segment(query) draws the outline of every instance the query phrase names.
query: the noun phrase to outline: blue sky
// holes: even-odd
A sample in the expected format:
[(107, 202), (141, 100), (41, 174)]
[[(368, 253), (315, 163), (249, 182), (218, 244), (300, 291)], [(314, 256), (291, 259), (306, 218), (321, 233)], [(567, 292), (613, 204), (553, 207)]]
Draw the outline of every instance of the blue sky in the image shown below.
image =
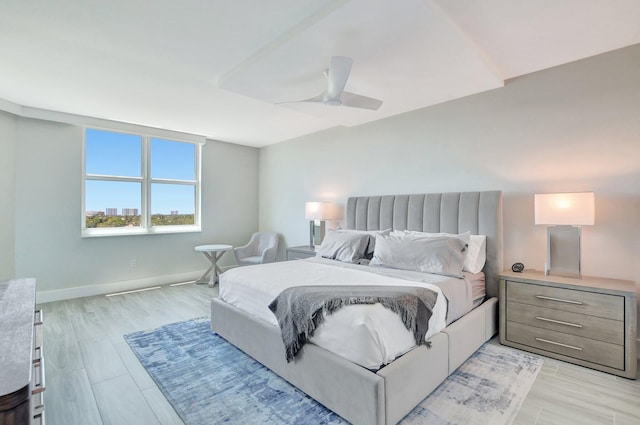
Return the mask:
[[(134, 177), (141, 177), (142, 140), (140, 136), (90, 129), (86, 129), (86, 173)], [(151, 138), (151, 178), (194, 180), (195, 145), (191, 144)], [(85, 194), (87, 211), (104, 211), (108, 208), (117, 208), (120, 215), (122, 208), (136, 208), (141, 212), (141, 184), (136, 182), (116, 182), (87, 180)], [(195, 210), (195, 199), (194, 186), (152, 183), (151, 192), (151, 214), (169, 214), (173, 209), (182, 214), (193, 214)]]

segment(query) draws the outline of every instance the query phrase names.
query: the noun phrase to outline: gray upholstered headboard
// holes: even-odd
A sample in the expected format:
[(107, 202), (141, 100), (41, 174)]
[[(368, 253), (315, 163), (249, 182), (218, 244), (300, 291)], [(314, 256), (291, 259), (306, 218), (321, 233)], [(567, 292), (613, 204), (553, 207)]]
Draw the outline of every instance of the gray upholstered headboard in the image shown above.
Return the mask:
[(398, 230), (409, 230), (431, 232), (461, 233), (469, 231), (473, 234), (487, 235), (487, 259), (484, 269), (488, 296), (498, 296), (498, 288), (499, 274), (502, 270), (503, 247), (502, 198), (502, 191), (485, 191), (483, 192), (461, 192), (403, 195), (352, 197), (347, 200), (346, 227), (350, 229), (367, 230), (378, 230), (390, 228)]

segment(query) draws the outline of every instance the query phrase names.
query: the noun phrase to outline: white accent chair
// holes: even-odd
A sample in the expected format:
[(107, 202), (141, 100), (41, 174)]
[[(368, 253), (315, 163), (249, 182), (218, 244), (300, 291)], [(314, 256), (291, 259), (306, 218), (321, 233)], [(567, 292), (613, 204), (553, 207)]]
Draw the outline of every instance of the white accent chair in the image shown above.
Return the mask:
[(272, 232), (257, 232), (252, 235), (249, 242), (246, 245), (234, 248), (234, 252), (236, 256), (237, 263), (241, 266), (275, 262), (277, 253), (279, 237), (278, 233)]

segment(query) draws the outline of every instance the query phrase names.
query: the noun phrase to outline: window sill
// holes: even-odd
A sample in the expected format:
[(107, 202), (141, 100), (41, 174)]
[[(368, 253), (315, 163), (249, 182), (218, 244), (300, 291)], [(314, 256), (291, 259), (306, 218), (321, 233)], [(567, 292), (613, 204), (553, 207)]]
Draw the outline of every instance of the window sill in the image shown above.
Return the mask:
[(163, 234), (190, 233), (201, 232), (201, 227), (196, 225), (188, 226), (156, 226), (147, 229), (141, 228), (102, 228), (82, 229), (81, 234), (82, 238), (104, 237), (117, 236), (131, 236), (144, 235)]

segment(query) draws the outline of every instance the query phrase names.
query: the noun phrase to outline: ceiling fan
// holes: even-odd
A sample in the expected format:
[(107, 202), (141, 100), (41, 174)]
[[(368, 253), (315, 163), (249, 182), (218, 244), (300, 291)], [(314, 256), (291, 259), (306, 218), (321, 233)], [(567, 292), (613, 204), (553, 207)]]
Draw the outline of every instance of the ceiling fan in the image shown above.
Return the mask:
[(344, 106), (372, 110), (376, 110), (382, 105), (383, 101), (365, 96), (344, 91), (344, 88), (348, 79), (353, 61), (351, 58), (340, 56), (333, 56), (328, 69), (325, 73), (327, 80), (327, 89), (322, 93), (314, 97), (305, 100), (283, 103), (323, 103), (330, 106)]

